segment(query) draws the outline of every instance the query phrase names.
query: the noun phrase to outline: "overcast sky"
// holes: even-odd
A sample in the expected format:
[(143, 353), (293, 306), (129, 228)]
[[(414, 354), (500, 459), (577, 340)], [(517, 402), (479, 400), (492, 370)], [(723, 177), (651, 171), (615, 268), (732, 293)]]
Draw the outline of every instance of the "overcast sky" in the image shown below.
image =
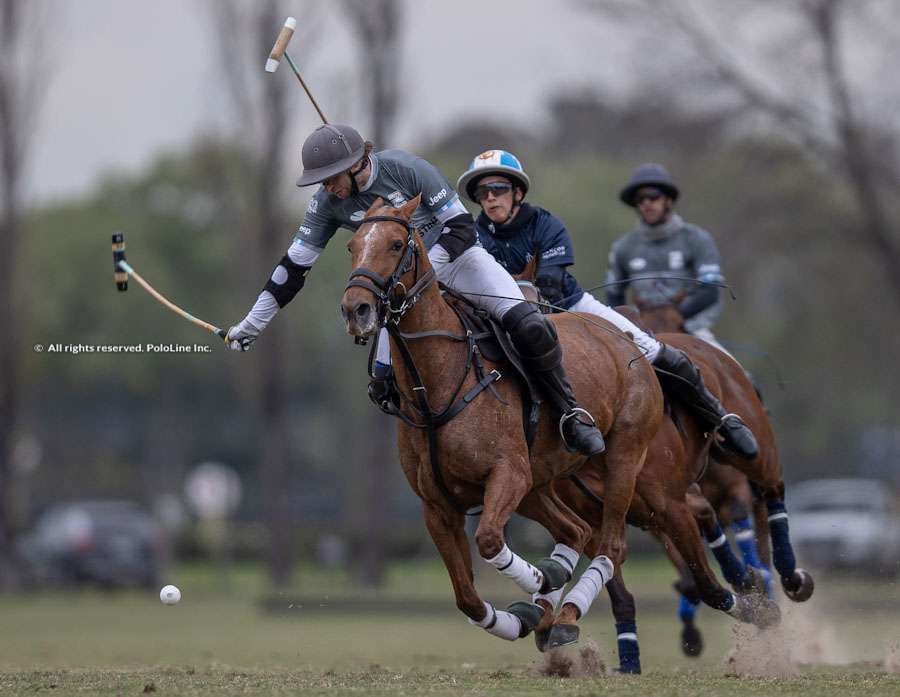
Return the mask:
[[(57, 10), (49, 36), (53, 67), (33, 146), (27, 190), (32, 201), (82, 192), (92, 185), (99, 173), (114, 167), (134, 169), (146, 163), (157, 151), (186, 143), (203, 130), (227, 126), (227, 101), (220, 83), (209, 4), (199, 0), (57, 0), (50, 5)], [(543, 118), (542, 106), (548, 95), (569, 85), (616, 80), (616, 53), (623, 45), (612, 28), (576, 16), (572, 3), (540, 0), (440, 0), (416, 0), (406, 14), (403, 79), (407, 92), (393, 145), (409, 147), (436, 134), (464, 113), (491, 113), (527, 125)], [(331, 120), (359, 120), (357, 101), (345, 95), (353, 80), (356, 49), (348, 32), (341, 29), (331, 1), (320, 36), (308, 47), (291, 45), (291, 52)], [(298, 100), (293, 147), (316, 123), (315, 114), (307, 103)], [(310, 1), (285, 3), (302, 25)], [(295, 80), (285, 65), (272, 79)], [(260, 71), (267, 56), (258, 57)], [(280, 26), (272, 27), (273, 41)]]

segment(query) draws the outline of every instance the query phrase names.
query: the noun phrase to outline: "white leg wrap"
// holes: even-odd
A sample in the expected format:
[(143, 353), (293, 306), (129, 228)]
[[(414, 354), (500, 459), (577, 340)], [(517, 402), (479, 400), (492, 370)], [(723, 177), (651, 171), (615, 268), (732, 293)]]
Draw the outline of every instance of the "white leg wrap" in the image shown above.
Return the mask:
[(548, 601), (554, 613), (559, 606), (564, 591), (563, 587), (548, 594), (535, 593), (532, 598), (535, 603), (539, 600)]
[(513, 614), (503, 610), (496, 610), (489, 603), (485, 602), (486, 615), (484, 619), (479, 622), (469, 619), (470, 624), (478, 626), (484, 629), (490, 634), (509, 641), (513, 641), (519, 638), (519, 634), (521, 630), (521, 621)]
[(608, 557), (602, 555), (593, 559), (589, 567), (581, 576), (578, 581), (565, 598), (564, 603), (570, 603), (577, 607), (582, 618), (586, 615), (588, 610), (602, 588), (612, 577), (614, 573), (614, 565)]
[(646, 356), (647, 360), (652, 363), (655, 359), (660, 347), (659, 341), (655, 339), (625, 317), (595, 298), (591, 294), (586, 292), (578, 302), (569, 309), (573, 312), (582, 312), (596, 315), (608, 321), (622, 331), (630, 333), (634, 338), (634, 342)]
[(558, 562), (569, 571), (570, 576), (574, 575), (574, 571), (580, 557), (580, 554), (575, 550), (562, 543), (557, 543), (550, 557)]
[(534, 566), (514, 553), (504, 544), (503, 548), (494, 558), (484, 560), (496, 568), (500, 574), (511, 579), (523, 590), (528, 593), (536, 593), (543, 584), (543, 574)]

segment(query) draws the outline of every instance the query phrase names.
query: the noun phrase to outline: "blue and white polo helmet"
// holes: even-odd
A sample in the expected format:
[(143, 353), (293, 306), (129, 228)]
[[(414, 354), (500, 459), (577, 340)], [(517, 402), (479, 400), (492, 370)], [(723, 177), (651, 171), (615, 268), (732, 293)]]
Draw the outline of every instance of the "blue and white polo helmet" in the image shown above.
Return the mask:
[(530, 180), (521, 163), (517, 157), (508, 151), (495, 149), (483, 152), (474, 158), (467, 169), (459, 178), (457, 184), (457, 190), (465, 193), (468, 199), (475, 204), (474, 191), (478, 182), (482, 177), (493, 174), (508, 177), (518, 184), (523, 190), (523, 195), (529, 190)]

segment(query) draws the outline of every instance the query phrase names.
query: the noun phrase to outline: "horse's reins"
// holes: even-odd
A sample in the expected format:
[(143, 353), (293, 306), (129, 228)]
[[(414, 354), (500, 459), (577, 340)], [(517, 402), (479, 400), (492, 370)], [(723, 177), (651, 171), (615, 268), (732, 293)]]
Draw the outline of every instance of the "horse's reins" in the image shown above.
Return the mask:
[[(364, 267), (358, 267), (351, 272), (346, 288), (360, 287), (372, 293), (378, 300), (376, 311), (378, 332), (383, 327), (394, 340), (412, 380), (418, 407), (401, 393), (401, 398), (408, 402), (423, 421), (419, 423), (403, 413), (402, 409), (384, 409), (387, 413), (396, 416), (412, 427), (425, 430), (428, 436), (430, 462), (437, 487), (454, 507), (464, 512), (447, 486), (440, 467), (436, 430), (450, 421), (472, 402), (479, 393), (488, 388), (493, 392), (492, 384), (502, 377), (496, 369), (486, 373), (477, 355), (476, 339), (482, 337), (467, 329), (464, 335), (460, 336), (444, 330), (429, 330), (405, 334), (399, 330), (399, 321), (417, 302), (424, 291), (437, 280), (433, 267), (419, 277), (418, 260), (419, 256), (414, 229), (408, 220), (394, 216), (371, 216), (363, 219), (361, 224), (380, 222), (395, 222), (407, 230), (406, 250), (392, 273), (387, 279)], [(438, 337), (467, 343), (466, 364), (447, 407), (439, 412), (433, 411), (428, 401), (426, 388), (408, 345), (408, 340)], [(474, 362), (478, 383), (458, 401), (456, 401)], [(414, 283), (407, 289), (400, 278), (412, 269), (414, 273)], [(369, 372), (371, 376), (378, 339), (377, 334), (369, 355)], [(400, 287), (403, 291), (399, 298), (395, 291)], [(366, 342), (357, 337), (357, 344)], [(495, 396), (502, 401), (495, 391)]]

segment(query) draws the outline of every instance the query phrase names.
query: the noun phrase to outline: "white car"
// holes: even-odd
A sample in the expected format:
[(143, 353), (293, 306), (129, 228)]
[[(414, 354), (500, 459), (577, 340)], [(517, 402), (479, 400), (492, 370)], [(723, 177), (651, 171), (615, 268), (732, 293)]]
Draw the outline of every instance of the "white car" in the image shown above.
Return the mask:
[(843, 568), (893, 576), (900, 573), (900, 510), (897, 499), (889, 487), (882, 482), (870, 479), (822, 479), (801, 482), (788, 487), (786, 502), (788, 512), (791, 539), (795, 547), (799, 563), (816, 568)]

